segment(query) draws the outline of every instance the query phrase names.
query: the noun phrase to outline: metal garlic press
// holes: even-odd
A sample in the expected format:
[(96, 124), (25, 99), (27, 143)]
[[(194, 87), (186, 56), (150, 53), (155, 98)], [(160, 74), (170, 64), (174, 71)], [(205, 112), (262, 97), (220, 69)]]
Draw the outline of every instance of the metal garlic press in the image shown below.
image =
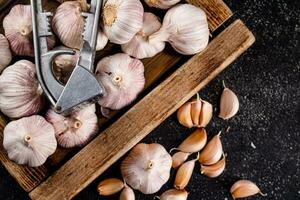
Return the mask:
[(55, 77), (53, 71), (52, 62), (55, 57), (62, 54), (75, 54), (75, 52), (71, 50), (49, 50), (47, 44), (47, 37), (52, 36), (50, 23), (51, 12), (44, 12), (42, 9), (42, 4), (41, 0), (31, 0), (32, 18), (36, 70), (38, 79), (47, 97), (58, 113), (68, 112), (73, 108), (84, 103), (97, 101), (104, 93), (104, 88), (97, 80), (93, 72), (94, 70), (94, 61), (97, 38), (97, 33), (102, 3), (102, 0), (91, 0), (90, 8), (88, 12), (83, 12), (82, 14), (85, 19), (85, 28), (83, 34), (83, 46), (80, 51), (80, 54), (75, 67), (68, 81), (65, 85), (58, 81)]

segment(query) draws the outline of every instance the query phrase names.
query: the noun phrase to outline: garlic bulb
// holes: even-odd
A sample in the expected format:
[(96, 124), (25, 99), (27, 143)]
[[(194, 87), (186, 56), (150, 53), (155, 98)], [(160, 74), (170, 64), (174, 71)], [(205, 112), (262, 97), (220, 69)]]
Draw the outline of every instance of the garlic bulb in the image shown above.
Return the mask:
[(260, 194), (263, 196), (268, 196), (265, 194), (263, 194), (256, 184), (251, 181), (247, 180), (240, 180), (236, 182), (232, 185), (232, 186), (230, 190), (231, 196), (232, 194), (233, 199), (245, 198), (259, 193)]
[(97, 133), (98, 128), (96, 110), (95, 104), (91, 104), (93, 105), (88, 105), (80, 110), (76, 110), (71, 113), (67, 116), (65, 116), (58, 114), (52, 109), (47, 112), (46, 117), (47, 121), (51, 123), (54, 127), (57, 140), (60, 146), (67, 148), (75, 147), (77, 146), (81, 146), (85, 144), (90, 140), (93, 135)]
[(0, 74), (4, 68), (8, 66), (11, 61), (12, 57), (8, 41), (7, 40), (4, 35), (0, 34)]
[(145, 0), (146, 4), (151, 7), (154, 7), (162, 9), (167, 9), (171, 7), (181, 1), (179, 0)]
[(171, 189), (167, 191), (162, 194), (159, 198), (161, 200), (187, 200), (188, 194), (189, 193), (184, 190), (181, 190)]
[(207, 46), (209, 39), (209, 33), (208, 24), (205, 12), (199, 8), (189, 4), (180, 4), (168, 10), (165, 16), (163, 22), (161, 29), (155, 33), (148, 37), (150, 42), (164, 41), (168, 41), (176, 51), (182, 54), (187, 55), (192, 55), (197, 53), (203, 50)]
[(144, 70), (144, 66), (140, 60), (131, 58), (129, 55), (120, 53), (102, 59), (97, 65), (96, 74), (98, 79), (104, 86), (106, 90), (106, 96), (102, 97), (99, 102), (101, 106), (115, 110), (120, 109), (129, 104), (134, 100), (144, 87), (145, 83)]
[(111, 42), (118, 44), (123, 44), (129, 42), (134, 36), (142, 28), (143, 20), (143, 16), (144, 10), (142, 5), (139, 0), (106, 0), (103, 10), (103, 23), (104, 31)]
[[(15, 5), (11, 10), (7, 16), (3, 19), (3, 27), (5, 32), (5, 36), (6, 36), (10, 44), (11, 49), (16, 55), (27, 56), (34, 56), (34, 52), (32, 29), (32, 23), (31, 10), (30, 5)], [(55, 43), (55, 38), (53, 37), (48, 37), (48, 45), (50, 49), (54, 47)]]
[(170, 172), (172, 164), (172, 158), (162, 145), (158, 144), (146, 144), (142, 143), (137, 145), (136, 145), (122, 163), (121, 166), (121, 170), (124, 180), (133, 188), (140, 191), (145, 194), (151, 194), (157, 192), (168, 180), (170, 176)]
[(21, 60), (10, 66), (5, 69), (0, 77), (0, 109), (3, 113), (9, 117), (14, 118), (18, 118), (35, 114), (40, 111), (43, 106), (44, 100), (43, 95), (43, 91), (38, 82), (36, 78), (35, 69), (35, 65), (30, 62), (25, 60)]
[(101, 30), (98, 30), (97, 39), (96, 51), (100, 51), (100, 50), (104, 49), (104, 48), (107, 44), (108, 42), (108, 38), (105, 33)]
[(4, 135), (3, 141), (3, 145), (7, 152), (9, 158), (19, 164), (26, 164), (32, 167), (36, 167), (42, 165), (46, 161), (47, 157), (51, 155), (55, 152), (57, 145), (56, 139), (55, 138), (53, 126), (49, 123), (42, 117), (37, 115), (33, 115), (35, 116), (27, 117), (14, 121), (10, 122), (5, 128), (3, 133)]
[(220, 105), (220, 110), (219, 117), (225, 120), (232, 118), (234, 116), (235, 116), (239, 109), (239, 101), (235, 93), (231, 90), (227, 88), (224, 82), (223, 83), (224, 89), (221, 96)]
[(97, 188), (100, 195), (104, 196), (108, 196), (116, 193), (120, 191), (124, 188), (124, 182), (121, 181), (121, 180), (114, 178), (111, 178), (104, 180), (100, 182)]
[(165, 46), (165, 41), (149, 42), (148, 37), (152, 34), (160, 29), (161, 25), (161, 24), (158, 17), (151, 13), (145, 12), (143, 18), (143, 24), (142, 28), (128, 43), (121, 45), (123, 51), (131, 56), (135, 57), (139, 59), (147, 58), (155, 56), (155, 55), (163, 50)]

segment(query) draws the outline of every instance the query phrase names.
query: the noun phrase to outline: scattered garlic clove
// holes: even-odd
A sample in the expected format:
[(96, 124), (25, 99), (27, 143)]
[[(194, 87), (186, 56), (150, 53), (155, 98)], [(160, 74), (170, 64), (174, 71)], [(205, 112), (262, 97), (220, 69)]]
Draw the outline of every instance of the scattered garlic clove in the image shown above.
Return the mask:
[(44, 100), (43, 91), (36, 77), (35, 65), (29, 61), (25, 60), (21, 60), (3, 70), (3, 71), (0, 77), (0, 110), (6, 115), (11, 118), (18, 118), (35, 114), (40, 111), (44, 104)]
[(235, 93), (231, 90), (227, 88), (223, 81), (224, 89), (221, 96), (220, 105), (220, 110), (219, 117), (225, 120), (232, 118), (234, 116), (235, 116), (239, 109), (239, 101)]
[(104, 31), (109, 39), (113, 43), (120, 44), (124, 44), (130, 41), (134, 36), (142, 27), (144, 10), (142, 5), (139, 0), (107, 0), (104, 5), (102, 19), (103, 17), (103, 23)]
[(177, 149), (183, 152), (191, 153), (195, 153), (200, 151), (206, 144), (207, 140), (207, 134), (205, 129), (203, 128), (198, 128), (188, 137), (181, 143)]
[(9, 158), (19, 164), (25, 164), (31, 167), (36, 167), (42, 165), (46, 161), (47, 157), (51, 155), (55, 152), (57, 145), (56, 139), (55, 138), (53, 126), (49, 123), (42, 117), (37, 115), (29, 117), (25, 117), (16, 121), (12, 121), (8, 123), (4, 130), (3, 146), (6, 150)]
[(151, 7), (154, 7), (162, 9), (167, 9), (171, 7), (181, 1), (179, 0), (145, 0), (146, 4)]
[(221, 175), (225, 169), (226, 161), (225, 155), (223, 155), (223, 158), (219, 161), (216, 163), (212, 165), (201, 165), (201, 173), (208, 177), (213, 178), (217, 177)]
[(233, 199), (245, 198), (259, 193), (260, 194), (263, 196), (266, 196), (266, 194), (263, 194), (256, 184), (248, 180), (240, 180), (236, 182), (232, 185), (232, 186), (230, 190), (231, 196), (232, 194)]
[(116, 193), (120, 191), (124, 188), (124, 182), (121, 181), (121, 180), (114, 178), (111, 178), (104, 180), (100, 182), (97, 188), (100, 195), (104, 196), (108, 196)]
[(99, 81), (103, 84), (106, 91), (106, 95), (100, 99), (99, 104), (104, 107), (115, 110), (121, 109), (125, 106), (129, 105), (132, 101), (136, 99), (137, 95), (143, 90), (145, 84), (144, 69), (143, 63), (140, 60), (131, 58), (128, 54), (119, 53), (117, 54), (103, 58), (97, 65), (96, 74)]
[(152, 194), (158, 191), (168, 180), (170, 176), (170, 172), (172, 164), (172, 158), (162, 145), (153, 143), (154, 144), (148, 144), (140, 143), (133, 148), (129, 154), (123, 161), (121, 164), (121, 172), (125, 182), (129, 184), (132, 188), (140, 191), (145, 194)]
[[(193, 105), (189, 102), (187, 103), (186, 103), (179, 108), (177, 112), (177, 118), (179, 122), (179, 123), (188, 128), (192, 128), (194, 125), (193, 121), (191, 117), (191, 105)], [(198, 111), (193, 111), (196, 112)]]
[(221, 144), (220, 136), (221, 132), (220, 132), (212, 138), (207, 144), (204, 148), (202, 152), (200, 154), (199, 160), (202, 165), (212, 165), (218, 162), (220, 159), (223, 153), (222, 142)]
[(96, 51), (100, 51), (100, 50), (104, 49), (104, 48), (107, 44), (108, 42), (108, 38), (105, 33), (101, 30), (98, 30), (97, 39)]
[(171, 190), (168, 190), (162, 194), (159, 198), (161, 200), (187, 200), (188, 194), (185, 190), (169, 189)]
[(4, 35), (0, 34), (0, 74), (4, 68), (8, 66), (12, 59), (12, 57), (8, 41)]
[(150, 43), (148, 39), (149, 35), (159, 30), (161, 26), (161, 24), (158, 17), (157, 18), (154, 14), (147, 12), (145, 12), (143, 18), (143, 24), (142, 28), (128, 43), (121, 45), (123, 52), (124, 52), (136, 58), (140, 59), (152, 57), (163, 50), (165, 46), (165, 42), (157, 41), (159, 42)]
[(52, 108), (47, 112), (46, 117), (47, 121), (51, 123), (54, 127), (57, 140), (60, 146), (67, 148), (75, 147), (77, 146), (81, 146), (85, 144), (97, 133), (98, 127), (98, 121), (96, 113), (96, 108), (95, 104), (91, 104), (93, 105), (88, 105), (79, 110), (76, 110), (66, 116), (56, 113)]
[(125, 187), (122, 191), (120, 195), (120, 196), (119, 200), (135, 200), (135, 196), (134, 192), (130, 187), (126, 186)]
[(149, 39), (150, 42), (164, 41), (168, 41), (176, 51), (182, 54), (187, 55), (192, 55), (197, 53), (205, 49), (208, 43), (209, 39), (209, 33), (208, 24), (205, 12), (199, 8), (195, 6), (188, 4), (180, 4), (175, 6), (168, 10), (164, 18), (162, 26), (160, 30), (150, 36)]
[[(27, 56), (34, 56), (33, 36), (32, 29), (32, 23), (31, 10), (30, 5), (20, 5), (20, 4), (14, 6), (9, 13), (3, 20), (3, 27), (5, 32), (5, 36), (6, 36), (10, 44), (11, 49), (16, 55)], [(53, 37), (48, 37), (47, 41), (50, 49), (54, 47), (55, 43), (55, 38)]]
[(191, 153), (182, 152), (180, 151), (176, 153), (172, 156), (172, 168), (176, 169), (184, 163), (188, 158), (190, 154)]
[(197, 126), (201, 127), (205, 127), (210, 121), (212, 117), (213, 113), (213, 108), (212, 104), (209, 103), (209, 102), (202, 100), (201, 99), (202, 105), (201, 111), (199, 119), (199, 125)]

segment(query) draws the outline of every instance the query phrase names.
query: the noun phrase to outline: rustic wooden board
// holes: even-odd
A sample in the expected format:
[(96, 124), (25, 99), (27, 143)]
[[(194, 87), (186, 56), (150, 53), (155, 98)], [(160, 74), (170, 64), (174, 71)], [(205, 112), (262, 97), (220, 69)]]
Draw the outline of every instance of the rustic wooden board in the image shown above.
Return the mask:
[[(38, 168), (30, 168), (25, 166), (17, 165), (10, 161), (1, 145), (0, 159), (1, 161), (10, 173), (17, 181), (21, 185), (24, 190), (28, 192), (32, 190), (48, 177), (49, 174), (56, 169), (59, 165), (63, 164), (62, 161), (67, 159), (69, 154), (73, 153), (74, 149), (67, 149), (59, 148), (54, 155), (53, 154), (46, 164)], [(173, 67), (182, 59), (186, 59), (186, 57), (182, 56), (167, 48), (165, 51), (150, 59), (144, 59), (143, 62), (145, 66), (146, 88), (147, 88), (158, 80), (166, 72)], [(213, 31), (231, 17), (232, 13), (224, 3), (222, 0), (196, 0), (190, 3), (199, 6), (207, 12), (212, 12), (213, 14), (207, 13), (210, 30)], [(97, 60), (115, 51), (115, 45), (109, 44), (105, 49), (97, 54)], [(53, 11), (58, 4), (53, 0), (44, 0), (43, 4), (47, 10)], [(28, 4), (30, 0), (19, 0), (14, 2), (14, 4)], [(7, 10), (0, 14), (0, 21), (2, 21), (4, 16), (6, 15), (9, 10)], [(102, 118), (100, 121), (100, 125), (107, 123), (107, 120)], [(3, 129), (0, 128), (0, 142), (2, 145), (2, 135)], [(5, 126), (5, 121), (0, 121), (2, 128)], [(3, 33), (3, 28), (1, 24), (0, 28), (0, 32)]]
[(35, 200), (69, 199), (73, 197), (89, 184), (142, 139), (183, 104), (202, 88), (247, 49), (252, 45), (255, 40), (254, 36), (240, 20), (237, 20), (211, 42), (207, 48), (201, 53), (195, 56), (182, 66), (120, 118), (78, 153), (44, 182), (36, 188), (30, 193), (30, 197)]

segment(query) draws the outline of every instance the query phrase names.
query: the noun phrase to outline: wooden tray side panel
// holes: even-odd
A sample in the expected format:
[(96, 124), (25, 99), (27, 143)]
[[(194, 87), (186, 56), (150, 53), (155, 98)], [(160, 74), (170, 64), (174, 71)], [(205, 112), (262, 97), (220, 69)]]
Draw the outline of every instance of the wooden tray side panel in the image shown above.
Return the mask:
[(252, 34), (240, 20), (237, 20), (210, 43), (206, 50), (191, 59), (145, 97), (113, 124), (71, 159), (44, 182), (30, 193), (30, 197), (35, 200), (60, 199), (68, 199), (72, 198), (102, 173), (117, 160), (148, 134), (164, 120), (174, 112), (186, 101), (192, 97), (196, 92), (202, 88), (249, 47), (251, 46), (255, 39)]

